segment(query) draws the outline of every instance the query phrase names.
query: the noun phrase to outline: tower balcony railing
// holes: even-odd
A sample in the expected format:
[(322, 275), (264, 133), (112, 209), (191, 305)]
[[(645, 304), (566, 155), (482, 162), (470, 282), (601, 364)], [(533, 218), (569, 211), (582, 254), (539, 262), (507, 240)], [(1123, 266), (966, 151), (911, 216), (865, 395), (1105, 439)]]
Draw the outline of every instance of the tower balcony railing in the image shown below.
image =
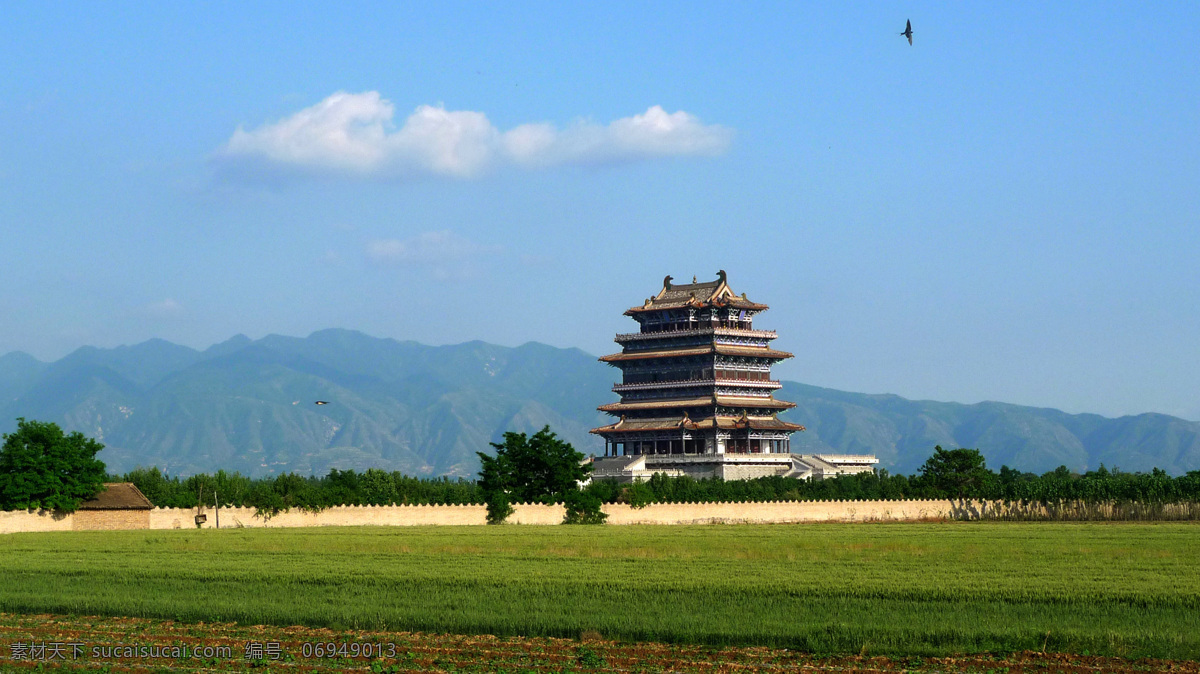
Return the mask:
[(666, 337), (679, 337), (713, 335), (724, 335), (750, 337), (771, 340), (777, 338), (777, 331), (772, 331), (718, 326), (716, 327), (670, 329), (652, 332), (618, 333), (613, 340), (618, 343), (655, 339), (660, 339)]
[(672, 388), (702, 386), (732, 386), (773, 390), (781, 388), (782, 384), (775, 380), (752, 380), (719, 378), (708, 378), (706, 379), (684, 379), (650, 382), (615, 384), (612, 389), (615, 393)]

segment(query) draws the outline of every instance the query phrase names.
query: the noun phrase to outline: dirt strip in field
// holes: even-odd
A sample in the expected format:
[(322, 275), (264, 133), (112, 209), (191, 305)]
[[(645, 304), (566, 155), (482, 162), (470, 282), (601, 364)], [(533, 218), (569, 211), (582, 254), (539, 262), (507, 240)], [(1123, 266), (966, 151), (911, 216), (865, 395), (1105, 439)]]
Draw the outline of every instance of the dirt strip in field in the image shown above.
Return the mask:
[(751, 647), (715, 647), (606, 641), (599, 634), (583, 634), (580, 639), (522, 638), (237, 625), (229, 623), (188, 623), (128, 618), (76, 617), (0, 613), (0, 672), (40, 670), (130, 672), (485, 672), (792, 672), (1058, 672), (1069, 673), (1118, 672), (1174, 672), (1200, 674), (1200, 663), (1192, 661), (1128, 660), (1118, 658), (1025, 652), (1005, 655), (898, 659), (866, 655), (820, 656), (782, 649)]

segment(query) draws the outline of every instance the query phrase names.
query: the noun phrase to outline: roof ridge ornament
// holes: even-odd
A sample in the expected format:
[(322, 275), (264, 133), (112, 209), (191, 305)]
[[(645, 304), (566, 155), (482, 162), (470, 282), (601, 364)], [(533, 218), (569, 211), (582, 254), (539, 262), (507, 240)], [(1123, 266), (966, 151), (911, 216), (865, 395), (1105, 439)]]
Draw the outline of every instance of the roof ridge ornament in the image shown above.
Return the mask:
[(722, 269), (717, 272), (719, 282), (723, 284), (727, 284), (727, 276), (726, 271)]
[(671, 290), (673, 277), (667, 274), (664, 279), (663, 284), (665, 290)]

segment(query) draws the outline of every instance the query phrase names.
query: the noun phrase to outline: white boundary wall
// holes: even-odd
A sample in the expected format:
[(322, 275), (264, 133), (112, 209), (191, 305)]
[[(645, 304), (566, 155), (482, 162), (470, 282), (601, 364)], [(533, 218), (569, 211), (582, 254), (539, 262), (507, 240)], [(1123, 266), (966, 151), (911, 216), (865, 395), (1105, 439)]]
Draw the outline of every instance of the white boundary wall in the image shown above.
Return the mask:
[(45, 511), (30, 512), (24, 511), (0, 511), (0, 533), (36, 532), (43, 531), (69, 531), (73, 529), (73, 514), (57, 514)]
[(732, 503), (655, 503), (639, 509), (619, 504), (606, 504), (603, 508), (608, 515), (607, 524), (676, 524), (854, 522), (913, 521), (950, 519), (955, 505), (949, 500), (914, 500), (910, 501), (800, 501)]
[[(729, 503), (685, 503), (651, 504), (638, 510), (621, 504), (604, 504), (608, 524), (674, 524), (908, 521), (950, 519), (956, 506), (950, 501), (922, 500), (918, 501), (808, 501)], [(221, 528), (256, 527), (281, 528), (292, 527), (346, 526), (482, 525), (486, 523), (486, 508), (482, 505), (405, 505), (401, 506), (337, 506), (313, 513), (295, 509), (267, 518), (256, 516), (254, 508), (222, 508), (219, 515)], [(74, 514), (56, 515), (46, 512), (0, 511), (0, 533), (74, 530)], [(562, 505), (516, 504), (509, 523), (548, 525), (561, 524), (565, 511)], [(157, 508), (150, 512), (150, 529), (177, 529), (194, 528), (195, 509)], [(212, 508), (206, 508), (204, 528), (214, 528), (218, 517)]]
[[(638, 510), (622, 504), (604, 504), (608, 524), (696, 524), (852, 522), (903, 522), (959, 519), (974, 520), (997, 515), (1050, 516), (1049, 508), (1039, 505), (1019, 506), (997, 502), (934, 500), (901, 500), (897, 501), (798, 501), (731, 503), (674, 503), (652, 504)], [(253, 508), (221, 508), (220, 528), (269, 527), (468, 525), (486, 524), (486, 508), (482, 505), (396, 505), (390, 506), (335, 506), (313, 514), (296, 509), (268, 518), (257, 517)], [(91, 527), (73, 514), (0, 510), (0, 534), (9, 533), (83, 530)], [(517, 504), (508, 522), (515, 524), (560, 525), (565, 513), (563, 505)], [(156, 508), (149, 513), (149, 529), (194, 529), (195, 509)], [(1066, 503), (1053, 507), (1053, 511), (1087, 511), (1088, 519), (1122, 519), (1111, 504)], [(1156, 505), (1154, 519), (1199, 519), (1196, 503)], [(208, 507), (203, 528), (214, 528), (217, 519), (215, 511)]]

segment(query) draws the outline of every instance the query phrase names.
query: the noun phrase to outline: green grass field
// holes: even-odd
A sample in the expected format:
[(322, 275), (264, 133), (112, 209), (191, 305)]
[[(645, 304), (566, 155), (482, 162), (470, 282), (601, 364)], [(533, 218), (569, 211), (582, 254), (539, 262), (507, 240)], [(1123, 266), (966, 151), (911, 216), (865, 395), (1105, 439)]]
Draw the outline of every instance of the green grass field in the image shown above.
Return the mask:
[(612, 639), (682, 643), (770, 645), (824, 653), (930, 655), (1027, 650), (1200, 660), (1200, 526), (1193, 524), (948, 523), (944, 524), (719, 526), (330, 528), (298, 530), (201, 530), (56, 533), (0, 535), (0, 612), (119, 616), (360, 629), (577, 637), (588, 630)]

